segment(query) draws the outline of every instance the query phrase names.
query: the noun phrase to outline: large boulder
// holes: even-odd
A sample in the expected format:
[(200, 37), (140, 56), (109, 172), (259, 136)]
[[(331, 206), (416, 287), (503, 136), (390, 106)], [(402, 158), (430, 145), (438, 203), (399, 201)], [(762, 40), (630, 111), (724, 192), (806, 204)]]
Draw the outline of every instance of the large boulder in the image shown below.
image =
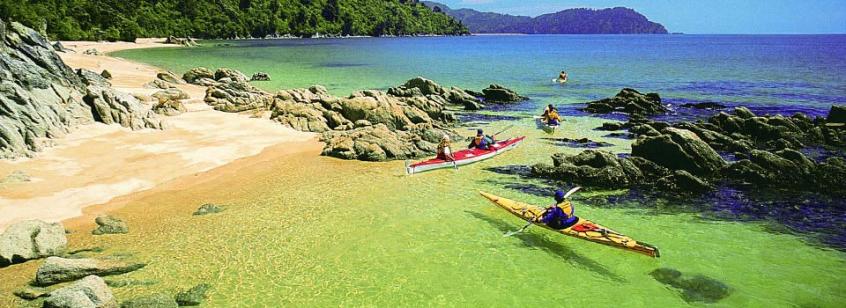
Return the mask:
[(184, 84), (185, 82), (172, 72), (168, 71), (164, 71), (166, 72), (161, 72), (157, 73), (157, 78), (166, 82), (176, 84)]
[(187, 82), (193, 84), (202, 79), (214, 79), (215, 73), (209, 69), (204, 67), (198, 67), (192, 69), (185, 73), (183, 75), (182, 79)]
[(846, 123), (846, 105), (832, 105), (832, 106), (826, 119), (827, 122), (832, 123)]
[(122, 220), (118, 218), (108, 215), (101, 215), (96, 218), (94, 222), (98, 225), (91, 233), (95, 235), (112, 234), (123, 234), (128, 233), (128, 227), (126, 223)]
[(645, 158), (672, 170), (686, 170), (695, 175), (709, 175), (723, 168), (727, 164), (718, 153), (694, 133), (690, 131), (671, 127), (664, 130), (664, 135), (640, 138), (632, 144), (632, 155)]
[(102, 278), (92, 275), (84, 278), (66, 287), (48, 293), (48, 297), (44, 300), (43, 307), (48, 308), (117, 308), (117, 302), (111, 291)]
[(381, 161), (397, 159), (409, 159), (433, 154), (440, 137), (445, 134), (453, 136), (454, 140), (459, 139), (456, 135), (449, 131), (432, 127), (426, 124), (421, 124), (410, 127), (407, 131), (389, 129), (387, 125), (380, 123), (370, 126), (362, 127), (347, 131), (334, 131), (325, 133), (320, 139), (327, 144), (323, 151), (323, 155), (347, 159), (355, 159), (367, 161)]
[(407, 81), (402, 87), (406, 89), (418, 89), (422, 95), (442, 95), (446, 92), (444, 88), (433, 81), (422, 77), (417, 77)]
[(184, 105), (180, 100), (167, 100), (165, 101), (161, 101), (155, 104), (152, 108), (153, 112), (154, 112), (160, 115), (171, 116), (175, 116), (187, 112), (187, 108)]
[(600, 113), (621, 112), (636, 115), (653, 115), (666, 113), (668, 110), (662, 103), (660, 96), (656, 93), (651, 93), (643, 94), (631, 88), (624, 88), (618, 94), (613, 97), (587, 103), (587, 106), (582, 110), (592, 113)]
[(164, 43), (167, 44), (171, 44), (180, 45), (188, 47), (194, 47), (200, 45), (194, 39), (190, 37), (186, 37), (184, 38), (172, 36), (168, 36), (165, 41)]
[(676, 170), (670, 175), (661, 178), (655, 183), (656, 188), (665, 191), (688, 193), (701, 193), (711, 189), (710, 185), (705, 181), (683, 170)]
[(187, 93), (177, 88), (168, 88), (160, 91), (154, 92), (151, 96), (155, 98), (160, 102), (175, 100), (189, 99), (191, 97)]
[(262, 72), (256, 72), (251, 76), (250, 81), (270, 81), (271, 79), (269, 75), (269, 74)]
[(82, 259), (69, 259), (58, 257), (48, 257), (44, 263), (38, 268), (34, 282), (36, 285), (43, 286), (52, 285), (58, 283), (76, 280), (91, 275), (104, 276), (122, 274), (137, 270), (144, 267), (147, 264), (139, 263), (129, 263), (112, 260)]
[(95, 86), (89, 86), (86, 90), (86, 94), (82, 99), (89, 107), (93, 114), (94, 120), (108, 124), (116, 124), (133, 129), (141, 129), (145, 128), (162, 129), (164, 125), (159, 117), (151, 110), (145, 107), (138, 99), (131, 95), (124, 93), (115, 91), (110, 88)]
[(531, 170), (534, 175), (542, 177), (566, 181), (588, 186), (611, 188), (627, 187), (643, 180), (644, 175), (636, 165), (627, 159), (622, 159), (610, 152), (590, 149), (575, 155), (569, 155), (561, 153), (553, 155), (553, 165), (539, 164), (532, 166)]
[(483, 89), (482, 92), (484, 95), (485, 102), (494, 103), (509, 103), (523, 101), (527, 100), (528, 98), (518, 94), (514, 91), (497, 84), (492, 84), (487, 88)]
[(67, 241), (64, 227), (59, 223), (48, 223), (38, 220), (30, 220), (14, 224), (7, 228), (0, 236), (0, 267), (7, 266), (11, 264), (24, 262), (27, 260), (63, 254), (67, 247)]
[(229, 81), (241, 83), (246, 83), (248, 80), (247, 76), (241, 72), (237, 70), (226, 68), (219, 68), (214, 75), (214, 79), (218, 81), (225, 82)]

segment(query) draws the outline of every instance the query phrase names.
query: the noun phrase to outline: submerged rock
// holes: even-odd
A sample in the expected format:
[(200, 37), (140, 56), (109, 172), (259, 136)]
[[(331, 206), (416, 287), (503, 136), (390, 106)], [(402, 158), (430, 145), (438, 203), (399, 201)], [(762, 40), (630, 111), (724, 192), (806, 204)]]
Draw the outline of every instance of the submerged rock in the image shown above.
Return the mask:
[(193, 214), (194, 216), (198, 216), (217, 213), (223, 212), (224, 208), (214, 204), (208, 203), (200, 206)]
[(730, 287), (720, 281), (700, 275), (696, 275), (686, 279), (683, 274), (677, 270), (669, 268), (658, 268), (649, 274), (657, 281), (682, 291), (681, 295), (684, 300), (690, 303), (698, 302), (715, 303), (730, 295), (732, 291)]
[(106, 308), (117, 308), (117, 303), (111, 291), (102, 278), (92, 275), (84, 278), (66, 287), (50, 292), (44, 302), (42, 307), (49, 308), (78, 308), (83, 307)]
[(179, 307), (179, 306), (174, 298), (166, 294), (157, 293), (149, 295), (137, 297), (121, 303), (120, 308), (174, 308)]
[(697, 109), (712, 110), (716, 110), (728, 108), (724, 105), (719, 103), (713, 102), (702, 102), (700, 103), (687, 103), (680, 105), (681, 107)]
[(14, 224), (7, 228), (0, 236), (0, 268), (11, 264), (24, 262), (28, 260), (62, 254), (67, 248), (67, 240), (64, 227), (59, 223), (48, 223), (38, 220), (30, 220)]
[(123, 234), (128, 233), (128, 228), (125, 222), (118, 218), (108, 215), (101, 215), (96, 218), (95, 222), (98, 226), (91, 232), (95, 235), (112, 234)]
[(110, 260), (84, 259), (69, 259), (57, 257), (48, 257), (45, 262), (38, 269), (36, 273), (35, 284), (41, 286), (47, 286), (62, 282), (71, 281), (91, 275), (104, 276), (121, 274), (131, 272), (143, 268), (147, 264), (139, 263), (128, 263)]
[(833, 105), (830, 110), (828, 115), (826, 121), (830, 123), (846, 123), (846, 105)]
[(651, 93), (643, 94), (631, 88), (624, 88), (618, 94), (613, 97), (587, 103), (587, 106), (581, 110), (592, 113), (600, 113), (621, 112), (636, 115), (653, 115), (666, 113), (669, 110), (662, 104), (660, 96), (656, 93)]
[(206, 293), (211, 289), (211, 285), (205, 283), (201, 283), (187, 290), (183, 291), (177, 293), (175, 298), (177, 303), (181, 306), (198, 306), (202, 304), (206, 297)]

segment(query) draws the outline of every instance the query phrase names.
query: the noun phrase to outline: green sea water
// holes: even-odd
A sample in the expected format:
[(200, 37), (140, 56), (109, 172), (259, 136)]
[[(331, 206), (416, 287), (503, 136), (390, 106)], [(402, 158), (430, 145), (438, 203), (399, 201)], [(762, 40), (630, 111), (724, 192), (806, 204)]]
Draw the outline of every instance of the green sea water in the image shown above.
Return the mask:
[[(729, 285), (732, 294), (712, 305), (754, 307), (840, 307), (846, 300), (846, 256), (841, 252), (813, 244), (801, 235), (772, 232), (769, 223), (714, 221), (680, 210), (685, 204), (654, 204), (647, 207), (592, 207), (579, 199), (604, 192), (586, 191), (575, 198), (576, 214), (660, 247), (663, 257), (656, 259), (555, 234), (536, 228), (509, 238), (502, 235), (524, 224), (478, 195), (479, 190), (540, 205), (551, 202), (512, 185), (543, 185), (487, 169), (512, 164), (526, 165), (549, 161), (550, 153), (581, 151), (552, 144), (526, 115), (546, 102), (610, 95), (628, 80), (615, 80), (607, 70), (619, 70), (612, 54), (626, 51), (594, 47), (594, 55), (612, 64), (588, 60), (573, 65), (598, 72), (595, 77), (564, 88), (546, 82), (551, 60), (538, 57), (519, 42), (501, 43), (511, 48), (480, 51), (464, 45), (455, 37), (416, 42), (412, 39), (265, 42), (236, 46), (125, 51), (117, 55), (181, 72), (193, 66), (230, 67), (248, 72), (266, 71), (275, 79), (260, 86), (270, 89), (325, 84), (336, 94), (395, 85), (415, 75), (424, 75), (447, 85), (478, 88), (492, 82), (505, 83), (534, 98), (527, 106), (501, 113), (523, 118), (474, 124), (459, 129), (467, 135), (477, 125), (492, 132), (513, 124), (504, 136), (528, 135), (523, 145), (497, 158), (464, 167), (405, 176), (402, 162), (372, 163), (307, 156), (263, 163), (257, 176), (223, 187), (210, 184), (199, 193), (178, 191), (138, 201), (123, 210), (128, 222), (144, 216), (144, 206), (172, 207), (188, 213), (199, 205), (171, 200), (225, 203), (229, 208), (221, 214), (199, 217), (178, 214), (152, 225), (133, 225), (133, 232), (121, 237), (94, 238), (95, 244), (108, 247), (107, 253), (127, 252), (151, 264), (122, 278), (157, 281), (159, 283), (114, 289), (120, 299), (156, 292), (168, 292), (204, 281), (214, 285), (208, 304), (215, 307), (252, 306), (573, 306), (577, 305), (651, 307), (702, 305), (707, 303), (683, 300), (682, 291), (660, 283), (648, 274), (657, 268), (670, 267), (689, 275), (703, 275)], [(701, 98), (704, 92), (682, 88), (708, 79), (714, 67), (697, 63), (667, 72), (669, 65), (654, 60), (634, 65), (641, 76), (650, 69), (663, 70), (652, 87), (668, 89), (669, 96)], [(615, 144), (606, 150), (628, 153), (631, 141), (603, 137), (606, 132), (592, 130), (606, 120), (589, 117), (570, 117), (555, 137), (584, 138)], [(770, 66), (762, 66), (754, 72), (730, 72), (748, 79), (746, 88), (735, 94), (714, 94), (735, 101), (757, 101), (766, 96), (755, 77)], [(819, 93), (820, 82), (813, 85), (792, 85), (809, 100)], [(467, 60), (486, 56), (515, 59), (499, 66), (495, 59)], [(426, 53), (444, 55), (444, 47), (458, 54), (436, 60)], [(820, 83), (837, 82), (841, 77), (831, 74)], [(636, 42), (607, 42), (600, 38), (601, 44), (641, 44)], [(796, 106), (821, 106), (820, 99)], [(811, 63), (785, 69), (800, 70)]]

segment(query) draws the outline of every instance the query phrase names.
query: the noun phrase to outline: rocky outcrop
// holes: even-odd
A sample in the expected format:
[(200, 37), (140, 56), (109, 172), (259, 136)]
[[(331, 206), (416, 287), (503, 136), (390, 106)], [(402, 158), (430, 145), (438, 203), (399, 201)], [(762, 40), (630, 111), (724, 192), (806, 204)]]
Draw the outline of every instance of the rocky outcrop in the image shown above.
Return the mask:
[(846, 105), (833, 105), (830, 110), (826, 120), (829, 123), (846, 123)]
[(202, 67), (194, 68), (183, 74), (183, 80), (189, 83), (194, 84), (200, 84), (197, 82), (203, 79), (214, 80), (215, 75), (213, 71), (212, 71), (207, 68)]
[(668, 109), (662, 104), (660, 96), (656, 93), (651, 93), (643, 94), (631, 88), (624, 88), (618, 94), (613, 97), (596, 101), (588, 102), (586, 107), (581, 110), (591, 113), (598, 113), (602, 114), (606, 113), (617, 112), (625, 113), (635, 115), (651, 115), (667, 113)]
[(106, 215), (101, 215), (96, 218), (94, 222), (98, 225), (91, 233), (95, 235), (112, 234), (123, 234), (128, 233), (128, 227), (126, 223), (120, 219), (112, 216)]
[(510, 103), (523, 101), (529, 98), (522, 96), (518, 94), (512, 90), (496, 84), (492, 84), (487, 88), (483, 89), (482, 92), (484, 95), (484, 101), (490, 103), (496, 103), (500, 104), (505, 103)]
[(214, 74), (214, 79), (220, 82), (234, 82), (245, 83), (249, 80), (244, 74), (239, 71), (233, 69), (227, 68), (219, 68)]
[(199, 46), (195, 39), (189, 37), (181, 38), (173, 36), (168, 36), (170, 37), (167, 37), (164, 43), (167, 44), (173, 44), (180, 45), (188, 47), (192, 47)]
[[(814, 192), (835, 196), (846, 196), (846, 190), (837, 179), (846, 178), (846, 159), (836, 156), (820, 161), (812, 160), (800, 151), (810, 146), (826, 148), (842, 154), (846, 151), (846, 132), (838, 128), (831, 128), (827, 119), (818, 118), (813, 120), (802, 114), (785, 117), (780, 115), (758, 116), (746, 108), (739, 107), (731, 114), (721, 112), (706, 121), (669, 123), (638, 118), (619, 125), (603, 125), (603, 128), (626, 128), (637, 138), (632, 145), (631, 157), (617, 158), (610, 154), (600, 155), (594, 151), (586, 151), (576, 156), (559, 154), (553, 156), (553, 165), (540, 164), (531, 168), (535, 176), (568, 181), (584, 185), (609, 188), (630, 187), (634, 186), (652, 188), (663, 193), (674, 194), (693, 194), (708, 191), (716, 183), (772, 190), (790, 190), (800, 192)], [(637, 178), (637, 171), (626, 172), (626, 162), (630, 162), (646, 176)], [(726, 161), (723, 157), (733, 155), (737, 160), (732, 162)]]
[(97, 56), (103, 55), (104, 54), (100, 52), (96, 49), (93, 48), (89, 49), (88, 49), (83, 52), (84, 55), (88, 55)]
[(42, 307), (49, 308), (78, 308), (83, 307), (106, 308), (117, 308), (117, 302), (111, 291), (102, 278), (92, 275), (84, 278), (66, 287), (50, 292), (44, 302)]
[(58, 223), (48, 223), (38, 220), (30, 220), (14, 224), (7, 228), (0, 236), (0, 268), (11, 264), (24, 262), (27, 260), (57, 255), (61, 254), (67, 249), (67, 241), (64, 227)]
[(182, 84), (186, 83), (172, 72), (168, 71), (164, 71), (166, 72), (161, 72), (157, 73), (157, 79), (170, 83), (175, 84)]
[(0, 153), (0, 158), (11, 158), (31, 155), (50, 143), (48, 139), (61, 137), (77, 126), (98, 121), (110, 124), (115, 123), (135, 129), (161, 126), (154, 115), (134, 97), (120, 94), (112, 90), (106, 79), (94, 72), (82, 71), (79, 76), (61, 60), (51, 45), (37, 32), (18, 23), (10, 23), (7, 28), (1, 20), (0, 37), (2, 41), (0, 52), (0, 111)]
[(129, 263), (111, 260), (83, 259), (69, 259), (58, 257), (48, 257), (44, 263), (38, 268), (34, 282), (38, 286), (48, 286), (58, 283), (76, 280), (91, 275), (103, 276), (123, 274), (143, 268), (146, 264), (140, 263)]
[(160, 101), (153, 106), (152, 111), (160, 115), (169, 116), (175, 116), (187, 112), (188, 110), (180, 100), (167, 100), (163, 101)]
[(270, 81), (271, 79), (269, 75), (269, 74), (262, 72), (256, 72), (251, 76), (250, 81)]

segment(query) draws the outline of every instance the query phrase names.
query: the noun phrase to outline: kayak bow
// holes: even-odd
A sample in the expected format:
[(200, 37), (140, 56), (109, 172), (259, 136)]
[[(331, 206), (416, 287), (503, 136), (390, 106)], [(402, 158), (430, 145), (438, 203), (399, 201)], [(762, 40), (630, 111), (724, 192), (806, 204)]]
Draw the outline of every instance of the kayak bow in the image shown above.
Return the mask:
[[(658, 248), (652, 245), (642, 242), (637, 241), (625, 235), (602, 226), (586, 219), (579, 218), (576, 224), (561, 230), (556, 230), (548, 227), (539, 221), (545, 209), (540, 207), (504, 198), (484, 192), (479, 193), (496, 205), (514, 215), (526, 221), (528, 221), (552, 231), (565, 235), (589, 241), (619, 248), (631, 251), (653, 257), (661, 257)], [(565, 206), (569, 206), (569, 200)]]

